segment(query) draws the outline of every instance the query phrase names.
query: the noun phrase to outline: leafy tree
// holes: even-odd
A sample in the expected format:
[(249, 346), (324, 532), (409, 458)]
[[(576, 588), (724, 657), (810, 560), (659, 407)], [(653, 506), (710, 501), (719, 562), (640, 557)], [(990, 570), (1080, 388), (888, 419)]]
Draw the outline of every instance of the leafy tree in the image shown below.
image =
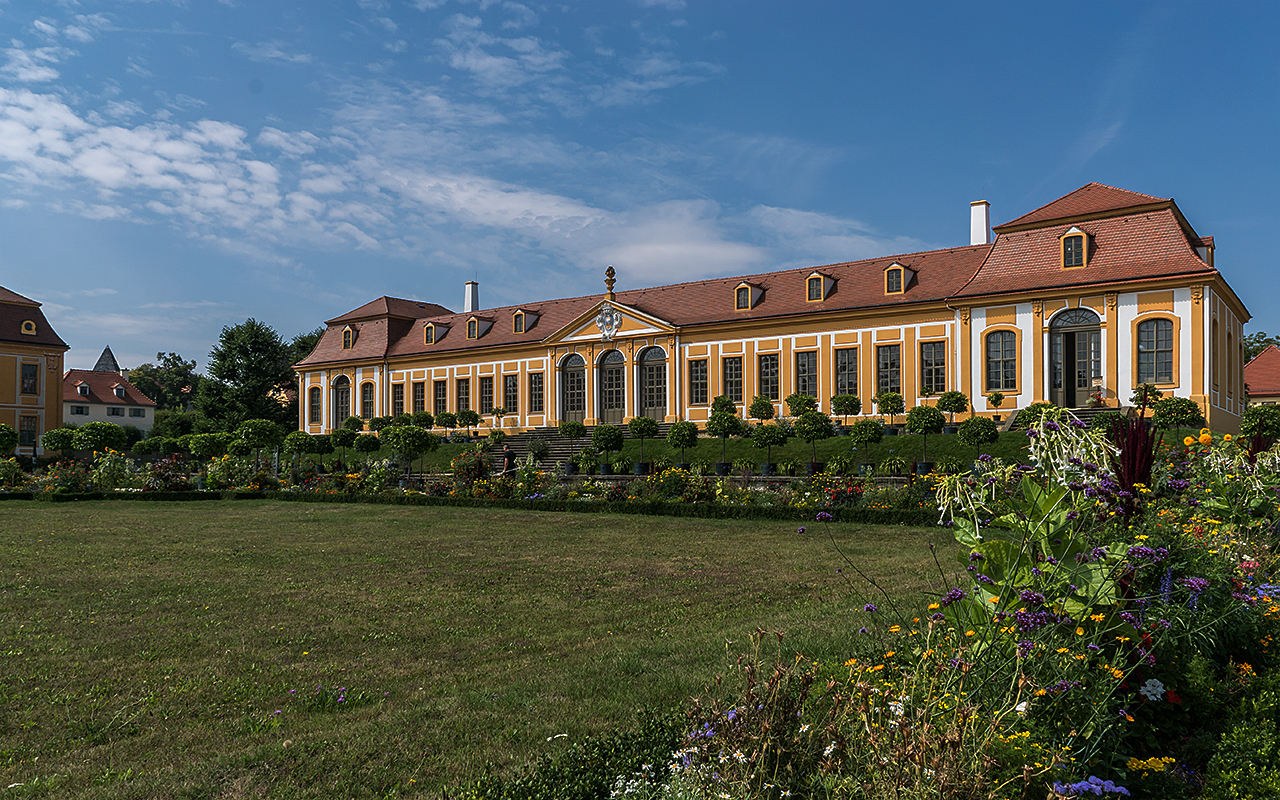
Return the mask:
[(355, 444), (355, 449), (359, 452), (367, 455), (377, 452), (381, 447), (381, 443), (377, 435), (371, 434), (362, 434), (357, 436)]
[(905, 413), (905, 400), (901, 394), (894, 392), (882, 392), (876, 396), (875, 400), (879, 414), (888, 414), (890, 418), (890, 425), (894, 424), (894, 420), (895, 414)]
[(154, 421), (149, 435), (162, 435), (171, 438), (176, 438), (186, 435), (215, 432), (217, 425), (200, 411), (190, 410), (169, 409), (156, 411)]
[(732, 399), (724, 395), (713, 398), (710, 409), (713, 414), (717, 412), (724, 412), (737, 413), (737, 406)]
[(222, 432), (218, 433), (212, 433), (192, 434), (189, 440), (189, 449), (192, 455), (198, 458), (208, 459), (226, 454), (230, 443), (234, 437), (230, 434)]
[(74, 445), (74, 438), (75, 430), (68, 428), (57, 428), (45, 432), (41, 437), (41, 445), (46, 450), (51, 450), (64, 451), (73, 449)]
[(685, 449), (697, 446), (698, 429), (696, 424), (690, 421), (684, 420), (673, 423), (667, 434), (666, 442), (670, 447), (681, 450), (681, 464), (685, 463)]
[(1029, 405), (1018, 413), (1017, 420), (1020, 425), (1025, 428), (1030, 429), (1039, 425), (1046, 411), (1053, 408), (1056, 408), (1055, 404), (1044, 401), (1040, 401)]
[(986, 398), (991, 406), (995, 408), (1000, 408), (1006, 396), (1002, 392), (994, 391), (987, 394)]
[(1247, 408), (1244, 413), (1241, 423), (1241, 433), (1251, 438), (1257, 435), (1274, 439), (1280, 437), (1280, 405), (1255, 405)]
[(334, 452), (334, 446), (329, 435), (322, 434), (314, 436), (314, 444), (315, 448), (314, 453), (317, 455), (327, 455)]
[[(850, 438), (858, 448), (862, 450), (865, 456), (869, 456), (869, 449), (871, 445), (879, 443), (883, 439), (884, 431), (883, 424), (877, 419), (863, 419), (854, 423), (850, 430)], [(869, 458), (864, 458), (864, 462), (869, 463)]]
[(805, 413), (817, 410), (817, 399), (809, 395), (797, 392), (790, 395), (785, 399), (789, 412), (790, 416), (797, 417), (801, 416)]
[(354, 431), (348, 428), (343, 427), (332, 431), (330, 435), (331, 445), (340, 450), (340, 460), (345, 461), (345, 450), (355, 444), (358, 434)]
[(123, 447), (123, 451), (131, 452), (137, 444), (144, 439), (144, 434), (140, 429), (133, 425), (123, 425), (121, 427), (125, 435), (125, 439)]
[(640, 459), (643, 463), (644, 458), (643, 453), (644, 441), (648, 438), (652, 438), (657, 436), (659, 432), (659, 426), (657, 422), (651, 418), (644, 416), (639, 416), (631, 419), (628, 424), (628, 428), (631, 435), (640, 440)]
[(766, 450), (766, 463), (772, 463), (771, 451), (772, 447), (785, 445), (789, 437), (787, 430), (782, 425), (760, 425), (755, 428), (752, 437), (753, 444), (758, 448)]
[(122, 427), (109, 422), (99, 421), (87, 423), (75, 430), (74, 441), (75, 449), (99, 452), (109, 449), (122, 450), (128, 438)]
[(508, 413), (506, 408), (502, 406), (495, 406), (491, 411), (491, 413), (495, 418), (497, 426), (501, 428), (503, 419)]
[(473, 410), (469, 409), (464, 409), (456, 413), (457, 423), (466, 428), (469, 436), (471, 435), (471, 428), (480, 424), (482, 420), (479, 414)]
[(762, 421), (766, 421), (774, 419), (776, 415), (776, 410), (772, 401), (766, 396), (761, 395), (755, 397), (749, 407), (748, 412), (749, 416)]
[(156, 357), (157, 364), (145, 363), (130, 371), (129, 381), (157, 404), (157, 410), (187, 410), (189, 404), (194, 401), (203, 378), (196, 371), (196, 361), (185, 361), (179, 354), (157, 352)]
[(725, 410), (713, 411), (705, 426), (708, 434), (719, 437), (722, 442), (722, 463), (726, 463), (727, 437), (740, 435), (743, 430), (743, 421), (737, 416), (736, 407), (733, 411)]
[(430, 429), (434, 427), (436, 423), (435, 417), (431, 412), (425, 411), (415, 412), (412, 416), (412, 425), (426, 429)]
[(926, 405), (920, 405), (912, 408), (907, 416), (906, 429), (910, 432), (923, 435), (922, 454), (921, 461), (927, 461), (927, 435), (941, 433), (942, 427), (946, 421), (942, 412), (934, 406)]
[(394, 426), (387, 429), (380, 434), (384, 443), (394, 451), (398, 457), (411, 466), (413, 459), (434, 451), (439, 447), (439, 438), (422, 427), (414, 426)]
[(1189, 398), (1169, 397), (1157, 401), (1153, 407), (1152, 421), (1155, 426), (1162, 429), (1185, 428), (1200, 428), (1204, 423), (1204, 418), (1199, 405)]
[(559, 428), (559, 434), (563, 437), (572, 440), (577, 440), (582, 438), (585, 434), (586, 430), (584, 424), (577, 421), (569, 420), (560, 423)]
[(8, 454), (12, 452), (18, 443), (19, 439), (19, 435), (13, 427), (5, 423), (0, 423), (0, 454)]
[(351, 415), (344, 419), (342, 423), (343, 428), (357, 433), (362, 432), (365, 428), (365, 420), (359, 416)]
[(1264, 331), (1260, 331), (1243, 336), (1241, 341), (1245, 349), (1245, 361), (1247, 362), (1253, 359), (1269, 346), (1274, 345), (1280, 347), (1280, 337), (1268, 336)]
[(795, 435), (802, 440), (811, 444), (812, 450), (812, 462), (816, 463), (816, 442), (830, 438), (834, 432), (832, 421), (825, 413), (814, 410), (804, 412), (796, 421), (794, 427)]
[(298, 430), (290, 433), (284, 437), (282, 444), (282, 452), (295, 460), (301, 456), (316, 452), (316, 444), (315, 437), (308, 432)]
[(1163, 392), (1154, 385), (1149, 384), (1141, 384), (1135, 388), (1130, 400), (1134, 405), (1142, 408), (1153, 407), (1155, 403), (1163, 397)]
[(309, 332), (296, 335), (289, 344), (290, 355), (289, 360), (290, 365), (297, 364), (309, 356), (325, 332), (325, 328), (321, 326)]
[(959, 428), (958, 435), (961, 441), (970, 446), (977, 448), (980, 454), (983, 445), (995, 443), (999, 438), (999, 430), (997, 424), (990, 417), (980, 416), (973, 416), (963, 422)]
[(969, 410), (969, 405), (967, 396), (962, 392), (956, 390), (952, 390), (943, 393), (939, 398), (936, 404), (937, 409), (950, 415), (948, 424), (954, 425), (954, 417), (956, 413), (963, 413)]
[(395, 418), (391, 416), (377, 416), (369, 420), (369, 427), (370, 431), (379, 432), (394, 425)]
[(179, 451), (180, 446), (177, 440), (162, 436), (149, 436), (138, 443), (133, 447), (133, 452), (137, 453), (157, 455), (162, 454), (170, 455)]
[(861, 403), (860, 398), (855, 395), (849, 394), (834, 395), (830, 400), (831, 404), (832, 412), (841, 416), (846, 424), (848, 416), (853, 415), (858, 415), (861, 411)]
[(247, 419), (266, 419), (291, 425), (297, 418), (295, 374), (291, 368), (292, 350), (271, 327), (251, 318), (236, 327), (223, 327), (218, 343), (209, 354), (209, 378), (200, 384), (195, 403), (196, 408), (225, 428), (230, 429)]
[(227, 445), (227, 451), (229, 455), (237, 457), (246, 457), (253, 453), (253, 449), (250, 444), (241, 439), (231, 436)]
[(603, 453), (621, 450), (624, 438), (621, 428), (613, 425), (598, 425), (592, 431), (592, 446)]
[(284, 435), (280, 427), (269, 419), (248, 419), (241, 423), (236, 430), (235, 436), (257, 451), (276, 447), (282, 442)]

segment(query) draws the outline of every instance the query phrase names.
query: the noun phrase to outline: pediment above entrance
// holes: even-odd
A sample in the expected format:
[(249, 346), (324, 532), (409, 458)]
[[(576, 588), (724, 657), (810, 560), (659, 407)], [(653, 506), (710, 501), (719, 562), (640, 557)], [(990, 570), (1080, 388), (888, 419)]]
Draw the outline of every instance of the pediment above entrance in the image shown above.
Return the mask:
[(611, 341), (624, 338), (675, 332), (675, 327), (671, 323), (615, 301), (604, 300), (592, 307), (546, 339), (548, 343), (590, 342)]

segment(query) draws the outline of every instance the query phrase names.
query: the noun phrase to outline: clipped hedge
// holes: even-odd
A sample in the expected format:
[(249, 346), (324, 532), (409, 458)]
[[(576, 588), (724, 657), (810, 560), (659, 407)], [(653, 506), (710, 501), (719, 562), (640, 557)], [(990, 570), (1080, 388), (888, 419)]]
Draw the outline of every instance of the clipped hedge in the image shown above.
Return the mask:
[(548, 500), (490, 499), (439, 497), (418, 494), (408, 495), (322, 494), (295, 492), (266, 492), (270, 499), (292, 502), (331, 503), (358, 503), (444, 507), (491, 508), (552, 512), (630, 514), (718, 519), (754, 519), (804, 522), (813, 520), (818, 511), (825, 511), (833, 517), (832, 521), (887, 525), (931, 526), (937, 524), (938, 512), (932, 509), (805, 508), (783, 507), (727, 506), (708, 503), (623, 502)]
[(189, 490), (183, 491), (129, 492), (109, 492), (97, 491), (77, 493), (46, 492), (36, 493), (10, 493), (17, 495), (25, 495), (25, 497), (8, 499), (33, 499), (45, 502), (69, 502), (102, 500), (119, 501), (128, 500), (151, 501), (192, 501), (215, 500), (258, 500), (265, 499), (267, 495), (261, 491), (208, 491)]
[(0, 500), (32, 500), (34, 497), (34, 493), (27, 491), (7, 491), (5, 492), (0, 492)]

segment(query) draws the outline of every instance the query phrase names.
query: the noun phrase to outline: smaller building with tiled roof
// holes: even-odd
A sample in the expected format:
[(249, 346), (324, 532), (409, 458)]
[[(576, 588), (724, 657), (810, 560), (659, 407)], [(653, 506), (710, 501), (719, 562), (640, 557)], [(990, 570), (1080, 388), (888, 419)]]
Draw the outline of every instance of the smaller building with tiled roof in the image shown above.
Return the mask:
[(1247, 389), (1249, 405), (1274, 405), (1280, 402), (1280, 348), (1271, 343), (1244, 366), (1244, 377)]
[(103, 352), (93, 370), (68, 370), (63, 379), (63, 395), (64, 417), (68, 422), (78, 425), (96, 421), (104, 421), (123, 426), (133, 426), (145, 433), (152, 428), (157, 404), (127, 380), (127, 371), (120, 368), (108, 346)]
[(62, 426), (62, 406), (59, 385), (65, 353), (69, 348), (53, 328), (42, 312), (40, 303), (4, 287), (0, 287), (0, 424), (9, 425), (18, 431), (20, 441), (15, 452), (20, 455), (39, 455), (43, 453), (39, 443), (44, 432)]

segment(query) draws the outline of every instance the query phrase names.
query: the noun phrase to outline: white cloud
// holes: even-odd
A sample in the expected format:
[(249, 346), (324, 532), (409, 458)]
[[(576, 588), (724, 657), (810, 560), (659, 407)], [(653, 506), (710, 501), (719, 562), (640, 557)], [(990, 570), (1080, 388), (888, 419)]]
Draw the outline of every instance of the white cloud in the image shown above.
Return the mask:
[(54, 46), (28, 50), (24, 48), (21, 42), (13, 40), (13, 47), (3, 50), (8, 60), (0, 69), (1, 73), (21, 83), (38, 83), (56, 80), (60, 73), (51, 66), (60, 62), (69, 52), (65, 48)]
[(255, 62), (282, 61), (288, 63), (304, 64), (312, 62), (312, 56), (308, 54), (289, 53), (284, 48), (283, 43), (277, 40), (255, 43), (237, 42), (232, 45), (232, 50)]

